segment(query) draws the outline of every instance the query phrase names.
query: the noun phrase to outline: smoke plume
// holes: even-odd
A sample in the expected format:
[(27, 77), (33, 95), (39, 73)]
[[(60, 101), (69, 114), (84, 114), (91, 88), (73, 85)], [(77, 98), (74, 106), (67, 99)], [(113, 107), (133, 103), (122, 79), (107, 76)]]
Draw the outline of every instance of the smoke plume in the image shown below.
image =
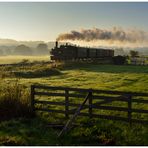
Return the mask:
[(107, 41), (111, 43), (118, 42), (123, 43), (125, 42), (134, 44), (135, 43), (147, 43), (148, 41), (148, 33), (144, 31), (135, 29), (127, 29), (127, 30), (117, 27), (113, 27), (112, 29), (108, 30), (96, 28), (90, 29), (81, 29), (80, 31), (74, 30), (68, 33), (64, 33), (59, 35), (57, 39), (59, 41), (68, 40), (77, 41), (75, 40), (88, 42), (97, 41)]

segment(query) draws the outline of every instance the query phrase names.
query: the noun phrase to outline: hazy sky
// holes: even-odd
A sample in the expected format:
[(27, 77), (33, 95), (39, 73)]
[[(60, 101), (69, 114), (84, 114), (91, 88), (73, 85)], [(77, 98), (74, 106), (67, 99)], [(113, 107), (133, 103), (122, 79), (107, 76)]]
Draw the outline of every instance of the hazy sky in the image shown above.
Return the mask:
[(85, 2), (79, 3), (81, 2), (70, 3), (66, 2), (62, 3), (56, 2), (55, 3), (51, 2), (43, 2), (45, 3), (39, 2), (9, 2), (5, 3), (0, 1), (0, 38), (9, 38), (19, 40), (35, 40), (54, 41), (59, 34), (64, 32), (68, 32), (72, 30), (84, 28), (88, 29), (95, 27), (103, 29), (108, 29), (114, 26), (126, 28), (137, 28), (143, 30), (148, 31), (148, 2), (142, 3), (139, 2), (135, 3), (123, 2), (125, 3), (115, 3), (111, 2), (111, 3), (105, 2), (107, 3), (95, 2)]

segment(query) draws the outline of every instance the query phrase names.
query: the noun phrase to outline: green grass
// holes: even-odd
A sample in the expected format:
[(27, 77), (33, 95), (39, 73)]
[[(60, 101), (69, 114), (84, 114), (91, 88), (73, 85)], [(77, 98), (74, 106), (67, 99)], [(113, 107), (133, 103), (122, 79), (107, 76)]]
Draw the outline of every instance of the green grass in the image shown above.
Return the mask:
[[(97, 65), (85, 64), (87, 65), (83, 65), (67, 66), (61, 69), (60, 67), (62, 75), (52, 76), (48, 75), (45, 77), (40, 77), (31, 79), (25, 78), (19, 78), (21, 84), (25, 85), (29, 87), (32, 84), (40, 83), (39, 84), (55, 86), (65, 86), (72, 87), (91, 88), (99, 89), (112, 90), (118, 90), (127, 91), (148, 92), (148, 88), (146, 87), (148, 83), (148, 74), (147, 76), (148, 70), (148, 66), (126, 66), (106, 65)], [(2, 79), (1, 80), (1, 84), (4, 83), (8, 83), (15, 80), (17, 78), (10, 78), (6, 76), (6, 78)], [(27, 68), (23, 68), (25, 69), (19, 67), (17, 71), (16, 68), (8, 68), (11, 70), (9, 71), (13, 71), (13, 69), (17, 72), (22, 72), (27, 71)], [(46, 65), (43, 66), (47, 67)], [(3, 68), (2, 71), (4, 72)]]
[(16, 120), (6, 121), (1, 123), (0, 126), (0, 145), (55, 145), (56, 143), (55, 134), (53, 129), (48, 129), (46, 126), (44, 121), (37, 119), (18, 119)]
[[(52, 122), (66, 122), (63, 116), (59, 115), (57, 116), (54, 114), (42, 113), (44, 114), (37, 114), (36, 118), (30, 119), (20, 119), (0, 122), (0, 144), (3, 145), (148, 145), (148, 126), (146, 125), (135, 124), (131, 127), (126, 123), (118, 121), (113, 121), (98, 119), (79, 118), (75, 121), (78, 123), (93, 123), (92, 125), (82, 126), (73, 129), (60, 139), (57, 139), (57, 133), (60, 131), (51, 128), (46, 125)], [(148, 66), (135, 66), (125, 65), (121, 66), (111, 65), (104, 65), (77, 63), (73, 64), (71, 63), (63, 65), (59, 64), (55, 69), (61, 73), (57, 75), (55, 74), (52, 75), (45, 72), (44, 69), (52, 68), (51, 64), (39, 63), (31, 66), (22, 66), (16, 67), (11, 66), (5, 67), (0, 67), (1, 73), (4, 72), (3, 76), (1, 76), (0, 81), (1, 88), (8, 85), (17, 80), (19, 80), (19, 84), (29, 89), (31, 84), (38, 84), (54, 86), (65, 86), (72, 87), (89, 88), (105, 90), (118, 90), (122, 91), (143, 92), (148, 92), (148, 72)], [(11, 72), (23, 72), (27, 73), (30, 71), (36, 73), (37, 70), (40, 70), (40, 74), (45, 73), (44, 77), (39, 76), (30, 78), (26, 77), (16, 77)], [(144, 104), (142, 107), (143, 109), (147, 108)], [(110, 112), (105, 112), (108, 114), (113, 114)]]
[(20, 119), (2, 122), (0, 125), (0, 145), (36, 145), (40, 146), (47, 145), (61, 146), (64, 145), (75, 145), (73, 146), (80, 145), (148, 145), (147, 141), (148, 135), (147, 136), (148, 129), (145, 127), (138, 125), (133, 125), (133, 127), (132, 128), (126, 124), (121, 122), (105, 121), (97, 119), (97, 121), (93, 120), (86, 120), (82, 122), (86, 122), (87, 123), (92, 121), (93, 125), (88, 125), (84, 126), (80, 125), (79, 127), (71, 129), (67, 134), (62, 137), (58, 138), (57, 136), (60, 131), (61, 130), (56, 130), (52, 128), (48, 127), (49, 122), (39, 118), (30, 119), (26, 119), (20, 118)]

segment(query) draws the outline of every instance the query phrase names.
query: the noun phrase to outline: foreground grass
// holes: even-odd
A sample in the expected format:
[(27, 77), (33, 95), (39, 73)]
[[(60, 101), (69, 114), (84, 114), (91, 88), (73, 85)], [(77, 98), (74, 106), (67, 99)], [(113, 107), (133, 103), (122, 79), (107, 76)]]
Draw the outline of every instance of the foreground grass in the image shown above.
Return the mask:
[[(60, 114), (57, 118), (54, 114), (43, 113), (45, 114), (39, 114), (35, 117), (31, 119), (20, 119), (8, 121), (4, 121), (0, 123), (0, 144), (3, 145), (148, 145), (148, 125), (133, 124), (131, 128), (128, 124), (118, 121), (118, 122), (106, 120), (96, 119), (78, 118), (76, 122), (81, 126), (78, 127), (73, 129), (60, 139), (57, 138), (57, 134), (60, 130), (51, 128), (47, 125), (50, 123), (56, 122), (67, 122)], [(55, 86), (64, 86), (73, 87), (90, 88), (110, 90), (117, 90), (139, 92), (148, 92), (148, 88), (145, 86), (148, 86), (148, 66), (131, 66), (127, 65), (123, 66), (109, 65), (83, 64), (70, 64), (65, 65), (61, 65), (56, 68), (60, 71), (60, 75), (55, 75), (45, 74), (44, 77), (35, 77), (29, 78), (19, 77), (19, 83), (29, 89), (31, 84), (39, 84)], [(1, 77), (1, 86), (5, 86), (8, 85), (17, 79), (15, 76), (7, 75), (9, 71), (22, 72), (35, 71), (39, 68), (43, 67), (50, 68), (50, 65), (44, 65), (35, 65), (32, 67), (9, 67), (5, 69), (6, 75), (3, 77)], [(86, 123), (88, 124), (82, 127), (80, 123)], [(93, 123), (90, 126), (89, 123)], [(42, 74), (42, 71), (39, 72)]]
[[(148, 137), (147, 132), (148, 134), (148, 128), (140, 125), (133, 125), (132, 129), (129, 125), (128, 125), (124, 123), (120, 122), (117, 123), (112, 121), (105, 121), (97, 119), (97, 121), (93, 120), (84, 120), (83, 123), (87, 123), (88, 125), (84, 126), (80, 125), (79, 127), (71, 129), (71, 130), (62, 137), (58, 138), (57, 136), (60, 131), (59, 129), (54, 129), (50, 127), (48, 127), (49, 122), (46, 121), (39, 118), (36, 118), (32, 119), (20, 119), (2, 122), (0, 125), (0, 145), (36, 145), (40, 146), (47, 145), (61, 145), (59, 146), (66, 145), (148, 145), (147, 139)], [(93, 122), (93, 124), (89, 125), (88, 122)]]
[(0, 126), (0, 145), (55, 145), (56, 143), (54, 139), (55, 138), (54, 131), (51, 129), (46, 129), (48, 128), (44, 127), (45, 123), (38, 119), (19, 119), (15, 120), (7, 121), (1, 123)]

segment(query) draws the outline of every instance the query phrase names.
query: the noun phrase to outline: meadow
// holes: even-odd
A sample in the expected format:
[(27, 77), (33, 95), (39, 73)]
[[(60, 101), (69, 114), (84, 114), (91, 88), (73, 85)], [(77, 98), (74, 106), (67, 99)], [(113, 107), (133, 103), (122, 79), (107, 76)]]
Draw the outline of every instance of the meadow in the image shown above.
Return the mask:
[[(21, 100), (29, 100), (25, 103), (28, 108), (24, 109), (24, 111), (21, 115), (16, 114), (16, 116), (10, 120), (2, 120), (0, 123), (0, 145), (148, 145), (148, 125), (135, 124), (131, 127), (126, 123), (118, 121), (112, 121), (100, 119), (78, 118), (76, 122), (80, 124), (80, 126), (73, 129), (64, 136), (59, 139), (57, 137), (57, 133), (61, 130), (48, 127), (48, 124), (54, 122), (64, 122), (68, 121), (59, 115), (57, 116), (51, 113), (37, 113), (35, 117), (32, 116), (29, 106), (30, 85), (34, 84), (38, 84), (54, 86), (63, 86), (83, 88), (89, 88), (105, 90), (118, 90), (122, 91), (143, 92), (148, 92), (148, 71), (148, 66), (116, 65), (107, 65), (91, 63), (58, 63), (54, 65), (50, 63), (42, 62), (35, 62), (32, 64), (16, 66), (0, 66), (0, 76), (1, 94), (8, 92), (12, 89), (14, 93), (9, 93), (0, 98), (2, 101), (2, 98), (10, 98), (15, 100), (15, 95), (18, 89), (22, 89), (18, 95), (16, 95), (20, 101), (18, 106), (22, 105)], [(22, 114), (26, 115), (30, 110), (30, 116), (23, 116)], [(10, 84), (14, 84), (11, 88), (7, 89)], [(84, 126), (83, 125), (84, 123), (88, 123)], [(25, 94), (22, 98), (20, 97)]]
[(17, 55), (19, 56), (0, 56), (0, 64), (11, 64), (21, 62), (23, 60), (27, 60), (31, 62), (36, 61), (49, 61), (50, 57), (48, 56), (23, 56)]

